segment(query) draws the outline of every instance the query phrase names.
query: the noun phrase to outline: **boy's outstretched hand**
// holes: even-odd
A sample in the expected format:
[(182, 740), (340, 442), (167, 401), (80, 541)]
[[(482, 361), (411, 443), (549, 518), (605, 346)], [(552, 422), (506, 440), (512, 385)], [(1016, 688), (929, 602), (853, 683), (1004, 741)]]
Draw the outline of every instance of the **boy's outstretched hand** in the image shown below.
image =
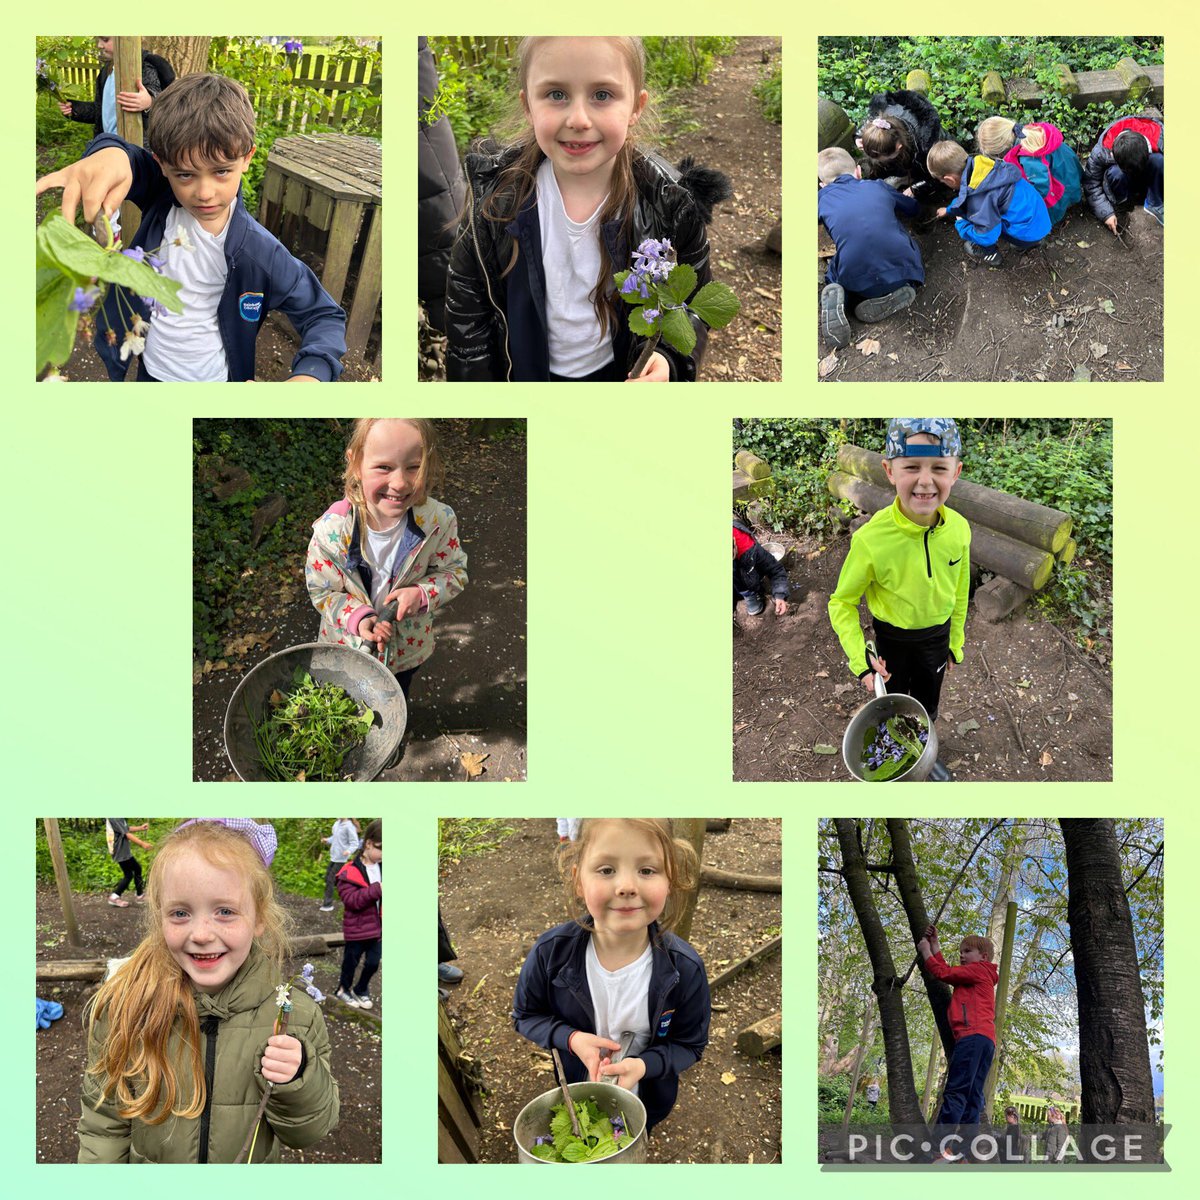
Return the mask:
[(130, 161), (124, 150), (109, 146), (67, 167), (43, 176), (36, 181), (36, 196), (55, 188), (61, 188), (63, 192), (61, 210), (63, 217), (73, 225), (81, 204), (86, 223), (93, 224), (99, 211), (109, 215), (117, 210), (129, 192), (133, 179)]

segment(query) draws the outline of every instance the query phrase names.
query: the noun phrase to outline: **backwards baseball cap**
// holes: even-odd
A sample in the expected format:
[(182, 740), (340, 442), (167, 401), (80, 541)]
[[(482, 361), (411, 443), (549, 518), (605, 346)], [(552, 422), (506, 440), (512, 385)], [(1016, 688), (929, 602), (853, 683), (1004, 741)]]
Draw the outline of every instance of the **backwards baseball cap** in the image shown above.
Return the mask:
[[(951, 418), (892, 418), (889, 424), (884, 453), (886, 459), (909, 457), (940, 457), (944, 456), (961, 457), (962, 451), (960, 436), (955, 421)], [(928, 435), (937, 439), (938, 445), (909, 444), (908, 439), (915, 435)]]

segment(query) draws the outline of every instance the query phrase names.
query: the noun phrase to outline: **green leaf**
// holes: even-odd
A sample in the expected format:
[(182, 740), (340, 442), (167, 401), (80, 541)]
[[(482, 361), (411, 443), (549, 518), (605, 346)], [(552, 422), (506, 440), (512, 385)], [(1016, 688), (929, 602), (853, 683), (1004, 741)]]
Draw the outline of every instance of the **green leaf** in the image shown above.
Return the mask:
[(677, 304), (685, 303), (696, 287), (697, 279), (695, 270), (689, 264), (679, 263), (674, 266), (666, 281), (657, 285), (659, 295), (664, 297)]
[(40, 267), (36, 274), (36, 374), (48, 365), (59, 366), (70, 358), (74, 343), (78, 314), (68, 310), (67, 306), (73, 297), (76, 284), (72, 278), (53, 268)]
[(665, 311), (657, 323), (662, 337), (669, 345), (682, 354), (690, 354), (696, 344), (696, 333), (684, 309), (672, 309)]
[(572, 1138), (570, 1142), (563, 1146), (560, 1152), (564, 1161), (569, 1162), (579, 1162), (584, 1161), (591, 1157), (589, 1147), (578, 1139)]
[(542, 1143), (528, 1147), (528, 1152), (535, 1157), (549, 1161), (561, 1161), (553, 1145)]
[(623, 294), (620, 290), (621, 286), (632, 272), (627, 270), (617, 273), (613, 278), (619, 294), (624, 302), (631, 305), (641, 305), (645, 303), (644, 299), (637, 290), (629, 294)]
[(633, 333), (643, 337), (650, 337), (656, 332), (658, 319), (653, 323), (646, 322), (644, 315), (645, 307), (639, 307), (631, 310), (629, 314), (629, 328)]
[(711, 281), (703, 287), (689, 303), (690, 309), (712, 329), (723, 328), (731, 322), (740, 310), (740, 302), (737, 297), (727, 285), (716, 281)]

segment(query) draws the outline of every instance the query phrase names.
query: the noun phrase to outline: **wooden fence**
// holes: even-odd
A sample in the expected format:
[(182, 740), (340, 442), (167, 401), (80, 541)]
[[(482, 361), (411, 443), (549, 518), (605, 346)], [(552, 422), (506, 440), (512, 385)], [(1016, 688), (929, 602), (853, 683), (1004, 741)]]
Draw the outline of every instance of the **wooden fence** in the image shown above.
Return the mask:
[[(363, 127), (376, 131), (382, 123), (382, 105), (368, 106), (367, 99), (380, 92), (382, 74), (372, 74), (366, 59), (341, 59), (321, 51), (286, 56), (294, 76), (291, 82), (277, 87), (248, 89), (259, 121), (281, 124), (287, 134), (304, 133), (310, 121), (307, 107), (302, 107), (298, 96), (289, 93), (292, 88), (305, 87), (321, 93), (323, 104), (313, 118), (314, 123), (340, 129), (343, 124), (361, 117)], [(102, 66), (96, 59), (74, 59), (57, 63), (57, 69), (62, 85), (81, 91), (81, 98), (91, 99)]]

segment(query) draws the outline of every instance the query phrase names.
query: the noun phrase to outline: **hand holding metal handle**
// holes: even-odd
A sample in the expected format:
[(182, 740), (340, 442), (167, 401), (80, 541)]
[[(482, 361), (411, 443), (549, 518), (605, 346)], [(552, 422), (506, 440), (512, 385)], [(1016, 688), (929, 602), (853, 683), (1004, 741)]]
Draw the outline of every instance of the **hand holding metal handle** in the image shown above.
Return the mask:
[(881, 698), (887, 694), (886, 685), (879, 672), (871, 662), (872, 658), (878, 659), (878, 652), (873, 640), (867, 640), (865, 644), (868, 664), (871, 668), (874, 675), (874, 693), (876, 698)]

